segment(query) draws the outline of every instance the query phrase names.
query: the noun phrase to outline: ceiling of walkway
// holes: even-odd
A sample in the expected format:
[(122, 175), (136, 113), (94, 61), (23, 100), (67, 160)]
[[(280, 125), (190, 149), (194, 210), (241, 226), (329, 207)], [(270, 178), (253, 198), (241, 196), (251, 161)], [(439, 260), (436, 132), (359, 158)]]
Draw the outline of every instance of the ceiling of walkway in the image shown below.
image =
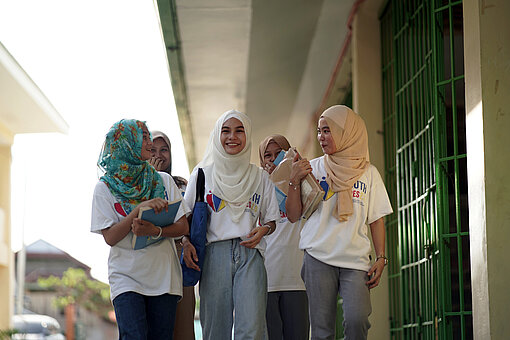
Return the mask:
[[(354, 1), (256, 0), (188, 0), (164, 1), (158, 0), (158, 8), (165, 40), (176, 101), (190, 166), (194, 166), (201, 158), (215, 121), (219, 115), (232, 108), (245, 112), (251, 117), (253, 126), (253, 146), (257, 145), (267, 135), (277, 133), (285, 134), (295, 146), (305, 142), (304, 135), (310, 124), (310, 118), (319, 105), (333, 73), (348, 31), (347, 22)], [(252, 151), (254, 162), (257, 148), (255, 146)]]

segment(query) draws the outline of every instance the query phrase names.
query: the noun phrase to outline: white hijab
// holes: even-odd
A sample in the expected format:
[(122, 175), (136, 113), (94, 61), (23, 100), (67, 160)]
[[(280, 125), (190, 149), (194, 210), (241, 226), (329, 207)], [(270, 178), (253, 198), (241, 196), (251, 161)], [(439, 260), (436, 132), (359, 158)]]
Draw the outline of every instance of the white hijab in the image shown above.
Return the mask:
[[(226, 112), (221, 116), (217, 120), (214, 128), (210, 135), (210, 139), (203, 158), (198, 167), (204, 168), (208, 166), (212, 168), (210, 181), (213, 194), (225, 201), (227, 207), (230, 211), (234, 222), (238, 222), (249, 200), (259, 185), (261, 180), (261, 169), (255, 165), (250, 163), (251, 149), (251, 121), (248, 116), (235, 110), (231, 110)], [(246, 136), (246, 146), (242, 151), (235, 155), (229, 155), (224, 149), (221, 143), (220, 137), (223, 124), (230, 118), (237, 118), (243, 125)]]

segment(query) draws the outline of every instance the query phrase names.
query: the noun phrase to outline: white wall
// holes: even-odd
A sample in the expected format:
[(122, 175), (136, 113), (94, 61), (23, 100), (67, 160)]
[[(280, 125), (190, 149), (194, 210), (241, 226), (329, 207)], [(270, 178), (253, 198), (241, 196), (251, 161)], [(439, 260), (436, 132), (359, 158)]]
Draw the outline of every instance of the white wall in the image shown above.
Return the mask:
[(510, 277), (510, 262), (508, 258), (508, 246), (510, 239), (510, 183), (507, 176), (510, 163), (509, 147), (510, 143), (510, 55), (510, 2), (505, 0), (479, 1), (467, 0), (463, 2), (464, 16), (464, 39), (466, 98), (467, 163), (468, 169), (470, 242), (471, 254), (471, 275), (473, 306), (473, 326), (475, 339), (506, 339), (510, 333), (510, 325), (507, 312), (510, 299), (507, 282)]

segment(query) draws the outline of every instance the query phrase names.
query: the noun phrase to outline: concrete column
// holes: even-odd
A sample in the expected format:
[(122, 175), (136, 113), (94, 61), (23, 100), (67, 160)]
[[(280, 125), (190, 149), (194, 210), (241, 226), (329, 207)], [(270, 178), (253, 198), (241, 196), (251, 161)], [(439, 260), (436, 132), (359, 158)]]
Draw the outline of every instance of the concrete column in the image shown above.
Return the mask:
[(0, 230), (0, 329), (3, 330), (10, 328), (10, 320), (13, 310), (13, 257), (11, 249), (10, 214), (10, 175), (11, 155), (10, 144), (3, 144), (0, 142)]
[(471, 276), (473, 307), (473, 327), (475, 339), (506, 339), (510, 333), (510, 324), (508, 320), (508, 306), (510, 302), (510, 295), (508, 291), (508, 282), (510, 267), (508, 248), (510, 240), (510, 182), (508, 176), (510, 161), (510, 35), (510, 2), (506, 0), (465, 0), (463, 4), (464, 16), (464, 46), (466, 109), (467, 153), (471, 265)]
[[(375, 165), (384, 179), (384, 142), (383, 135), (379, 132), (383, 130), (382, 95), (382, 77), (380, 31), (380, 22), (378, 16), (378, 11), (382, 4), (380, 0), (369, 0), (362, 3), (357, 12), (353, 22), (352, 39), (352, 71), (353, 109), (362, 116), (365, 121), (368, 133), (370, 157), (371, 163)], [(390, 335), (389, 328), (389, 288), (387, 276), (389, 272), (385, 271), (378, 287), (371, 290), (372, 313), (370, 317), (371, 326), (369, 333), (369, 339), (389, 339)]]

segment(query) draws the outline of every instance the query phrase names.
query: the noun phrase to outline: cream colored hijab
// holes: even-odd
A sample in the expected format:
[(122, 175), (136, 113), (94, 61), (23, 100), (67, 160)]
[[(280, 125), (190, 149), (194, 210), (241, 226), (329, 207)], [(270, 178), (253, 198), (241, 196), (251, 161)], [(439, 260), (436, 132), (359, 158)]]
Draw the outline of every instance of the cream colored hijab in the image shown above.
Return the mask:
[[(211, 179), (212, 193), (218, 197), (225, 201), (227, 207), (230, 211), (232, 216), (232, 221), (238, 222), (245, 209), (247, 203), (257, 188), (261, 181), (261, 170), (255, 165), (250, 163), (251, 149), (251, 121), (248, 116), (235, 110), (229, 110), (219, 117), (211, 134), (208, 145), (203, 158), (198, 166), (203, 168), (208, 166), (212, 166)], [(229, 155), (224, 149), (221, 143), (220, 137), (223, 124), (230, 118), (236, 118), (243, 124), (246, 136), (246, 146), (241, 152), (235, 155)]]
[(259, 157), (261, 166), (263, 165), (264, 161), (264, 154), (266, 150), (268, 145), (272, 142), (273, 142), (279, 145), (282, 149), (286, 151), (290, 148), (290, 144), (287, 139), (283, 136), (278, 134), (274, 134), (276, 135), (271, 135), (265, 138), (259, 145)]
[(326, 181), (333, 192), (338, 193), (337, 202), (337, 206), (334, 213), (335, 217), (341, 222), (346, 221), (349, 216), (353, 214), (353, 207), (351, 190), (353, 186), (369, 166), (368, 137), (365, 123), (361, 117), (346, 106), (342, 105), (335, 105), (324, 111), (321, 117), (326, 119), (336, 146), (336, 152), (330, 155), (325, 154), (324, 159), (325, 168), (327, 173)]

